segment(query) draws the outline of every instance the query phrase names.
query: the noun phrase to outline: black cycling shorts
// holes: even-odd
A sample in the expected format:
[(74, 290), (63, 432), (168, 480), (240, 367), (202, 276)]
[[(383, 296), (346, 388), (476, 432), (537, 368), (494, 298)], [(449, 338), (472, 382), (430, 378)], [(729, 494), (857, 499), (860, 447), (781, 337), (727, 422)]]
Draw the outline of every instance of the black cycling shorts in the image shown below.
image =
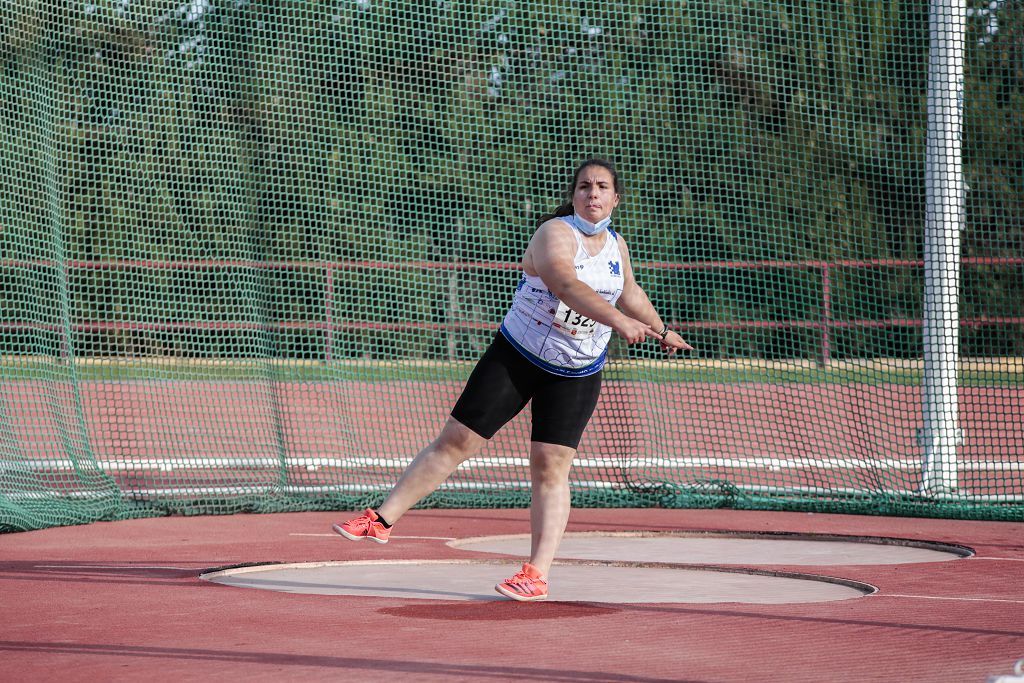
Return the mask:
[(453, 418), (488, 440), (505, 424), (519, 413), (532, 398), (532, 441), (561, 445), (576, 449), (596, 406), (601, 386), (601, 372), (582, 377), (564, 377), (545, 371), (528, 360), (499, 331), (473, 371), (451, 414)]

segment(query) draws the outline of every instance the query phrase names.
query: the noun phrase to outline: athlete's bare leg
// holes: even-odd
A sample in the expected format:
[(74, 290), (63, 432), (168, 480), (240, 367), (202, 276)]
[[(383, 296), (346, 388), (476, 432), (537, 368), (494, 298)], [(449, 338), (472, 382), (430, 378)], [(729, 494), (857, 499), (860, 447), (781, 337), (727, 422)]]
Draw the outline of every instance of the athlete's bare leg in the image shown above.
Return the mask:
[(546, 575), (550, 568), (565, 531), (570, 511), (570, 493), (568, 476), (576, 450), (566, 446), (531, 441), (530, 461), (532, 494), (531, 509), (531, 528), (532, 534), (531, 553), (529, 563)]
[(392, 489), (385, 501), (376, 511), (388, 524), (394, 524), (414, 505), (432, 492), (450, 476), (460, 464), (478, 452), (486, 440), (450, 416), (439, 436), (419, 453), (408, 466)]

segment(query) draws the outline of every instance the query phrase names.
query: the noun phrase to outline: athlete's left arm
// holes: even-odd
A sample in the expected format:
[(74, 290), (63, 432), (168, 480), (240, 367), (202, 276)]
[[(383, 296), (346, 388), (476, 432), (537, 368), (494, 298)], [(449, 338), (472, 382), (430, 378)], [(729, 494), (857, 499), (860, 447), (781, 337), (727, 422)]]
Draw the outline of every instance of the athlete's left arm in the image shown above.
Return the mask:
[[(660, 331), (668, 327), (661, 318), (645, 292), (636, 281), (632, 270), (631, 261), (627, 245), (621, 234), (616, 234), (623, 262), (623, 290), (617, 302), (618, 307), (627, 315), (648, 324), (653, 330)], [(671, 355), (678, 350), (692, 350), (691, 346), (683, 340), (679, 334), (669, 329), (661, 340), (661, 347)]]

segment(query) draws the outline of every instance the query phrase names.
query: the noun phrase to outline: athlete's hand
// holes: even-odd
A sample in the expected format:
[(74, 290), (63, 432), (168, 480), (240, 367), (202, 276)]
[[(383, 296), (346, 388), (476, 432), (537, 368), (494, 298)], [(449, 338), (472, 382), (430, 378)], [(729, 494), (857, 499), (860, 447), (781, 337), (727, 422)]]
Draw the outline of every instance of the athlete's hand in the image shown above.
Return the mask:
[(633, 344), (645, 341), (647, 338), (651, 338), (661, 340), (661, 337), (648, 325), (638, 320), (624, 315), (623, 318), (618, 324), (613, 327), (614, 331), (629, 344)]
[(693, 347), (683, 340), (676, 332), (669, 330), (665, 334), (660, 340), (660, 345), (662, 350), (667, 352), (670, 356), (675, 354), (678, 351), (686, 351), (693, 350)]

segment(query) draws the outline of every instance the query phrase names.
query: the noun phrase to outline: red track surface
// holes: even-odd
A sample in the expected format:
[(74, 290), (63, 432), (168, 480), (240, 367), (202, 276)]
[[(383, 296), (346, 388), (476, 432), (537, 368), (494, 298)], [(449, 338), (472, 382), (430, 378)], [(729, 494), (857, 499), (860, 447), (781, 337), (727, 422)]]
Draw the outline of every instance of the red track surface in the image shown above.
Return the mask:
[(637, 681), (984, 681), (990, 674), (1007, 673), (1024, 653), (1024, 524), (729, 511), (575, 510), (569, 530), (714, 530), (810, 532), (907, 538), (965, 544), (978, 551), (975, 558), (929, 564), (787, 568), (865, 581), (880, 588), (876, 595), (833, 603), (790, 605), (642, 605), (462, 603), (287, 594), (226, 587), (197, 579), (201, 570), (238, 563), (476, 557), (473, 553), (448, 548), (441, 540), (404, 538), (400, 536), (458, 537), (526, 532), (527, 510), (439, 511), (410, 512), (388, 546), (350, 543), (328, 532), (339, 515), (320, 513), (150, 519), (0, 535), (0, 681), (251, 680)]
[[(127, 464), (141, 460), (167, 460), (176, 467), (164, 471), (151, 467), (113, 472), (123, 490), (253, 485), (278, 479), (278, 460), (282, 451), (292, 458), (384, 458), (396, 462), (409, 459), (436, 435), (463, 385), (455, 382), (289, 382), (285, 383), (172, 381), (127, 382), (81, 381), (77, 394), (43, 382), (18, 382), (8, 403), (13, 442), (30, 447), (35, 461), (63, 461), (69, 444), (83, 452), (87, 447), (101, 460)], [(727, 480), (738, 485), (874, 490), (884, 487), (910, 491), (919, 487), (921, 395), (919, 387), (892, 385), (735, 384), (689, 383), (654, 384), (608, 381), (580, 452), (613, 463), (613, 467), (575, 469), (576, 481), (619, 481), (623, 475), (643, 481)], [(1019, 457), (1024, 450), (1024, 423), (1018, 414), (1024, 402), (1024, 387), (965, 387), (960, 389), (961, 425), (967, 438), (959, 450), (961, 492), (970, 495), (1024, 496)], [(399, 463), (388, 468), (374, 462), (366, 472), (353, 463), (340, 472), (330, 466), (309, 472), (303, 466), (289, 472), (290, 484), (313, 486), (378, 484), (400, 473)], [(530, 424), (527, 411), (495, 436), (483, 455), (523, 457)], [(525, 467), (481, 466), (456, 476), (459, 481), (522, 481), (526, 476)], [(197, 460), (230, 457), (257, 460), (264, 464), (210, 465)], [(789, 464), (770, 469), (763, 465), (766, 458), (787, 460)], [(733, 460), (727, 464), (695, 464), (696, 458)], [(875, 460), (899, 460), (910, 464), (893, 468)], [(690, 459), (688, 465), (669, 464), (680, 457)], [(995, 470), (983, 465), (1001, 463)]]
[[(76, 438), (77, 398), (91, 446), (99, 457), (180, 457), (183, 451), (199, 457), (219, 457), (236, 450), (250, 457), (277, 455), (279, 437), (290, 455), (412, 455), (435, 436), (463, 386), (455, 382), (299, 382), (271, 385), (260, 382), (153, 381), (125, 382), (80, 381), (77, 394), (40, 382), (12, 383), (9, 407), (17, 441), (32, 445), (36, 457), (62, 458), (68, 431)], [(781, 457), (920, 457), (915, 431), (921, 427), (921, 388), (896, 385), (735, 384), (694, 383), (648, 384), (608, 381), (602, 391), (601, 401), (581, 452), (613, 452), (625, 457), (634, 454), (659, 457), (773, 455)], [(1024, 387), (964, 387), (960, 389), (961, 425), (968, 437), (959, 452), (962, 460), (1005, 460), (1024, 447), (1024, 423), (1017, 414), (1024, 403)], [(519, 451), (529, 431), (523, 418), (498, 434), (491, 449)], [(631, 448), (610, 447), (604, 442), (614, 433)]]

